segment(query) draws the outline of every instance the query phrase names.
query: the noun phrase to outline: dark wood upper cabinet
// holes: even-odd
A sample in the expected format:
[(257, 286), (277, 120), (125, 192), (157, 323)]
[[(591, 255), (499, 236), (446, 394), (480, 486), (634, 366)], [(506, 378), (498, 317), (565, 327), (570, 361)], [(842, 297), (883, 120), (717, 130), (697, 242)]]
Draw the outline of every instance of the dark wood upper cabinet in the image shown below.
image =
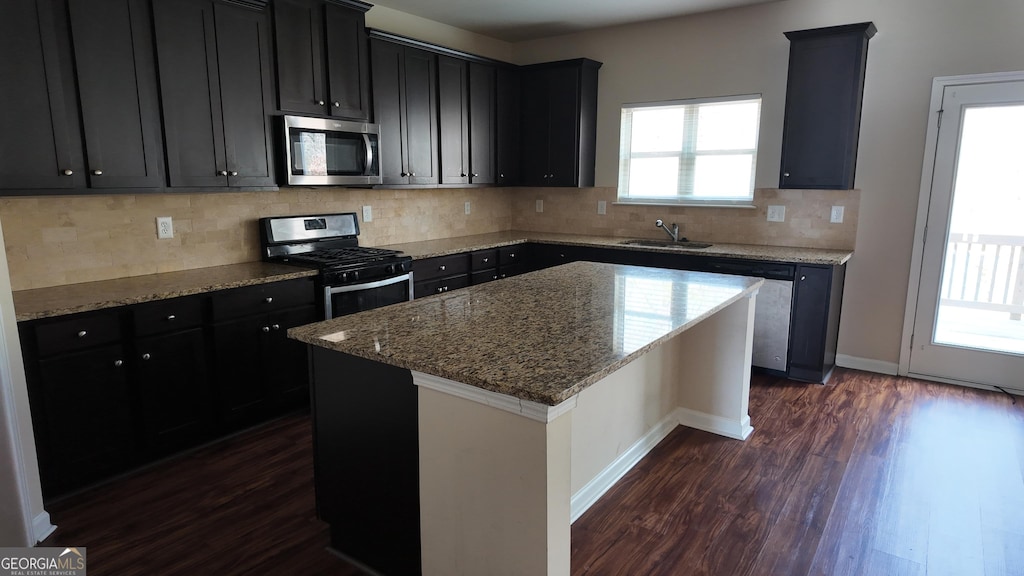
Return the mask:
[(577, 187), (593, 186), (596, 150), (597, 82), (600, 63), (585, 58), (527, 66), (522, 70), (522, 132), (521, 137), (522, 183), (531, 186), (554, 186)]
[(448, 56), (439, 56), (437, 65), (438, 75), (439, 128), (440, 140), (440, 184), (467, 184), (469, 180), (469, 116), (468, 61)]
[(26, 0), (0, 2), (0, 85), (5, 87), (0, 93), (0, 188), (7, 190), (26, 189), (67, 189), (84, 186), (78, 119), (64, 5), (53, 0), (26, 1)]
[(496, 82), (496, 120), (495, 131), (496, 183), (502, 185), (514, 185), (520, 182), (520, 117), (521, 73), (517, 67), (503, 66), (497, 69)]
[(493, 184), (497, 181), (495, 168), (497, 136), (496, 125), (497, 118), (496, 113), (497, 97), (496, 66), (472, 62), (469, 65), (469, 150), (470, 182), (474, 184)]
[(436, 90), (436, 56), (430, 52), (371, 37), (371, 66), (373, 82), (374, 121), (380, 126), (380, 148), (382, 180), (384, 185), (418, 184), (422, 185), (439, 184), (439, 177)]
[(90, 188), (163, 188), (161, 129), (158, 105), (156, 71), (149, 2), (143, 0), (97, 0), (90, 2), (68, 2), (86, 148), (86, 164)]
[(274, 186), (271, 116), (272, 81), (269, 58), (269, 30), (265, 13), (247, 8), (205, 0), (157, 0), (154, 4), (156, 31), (165, 127), (165, 139), (169, 181), (173, 187)]
[(856, 24), (785, 33), (791, 41), (779, 187), (795, 189), (852, 189), (854, 185), (862, 100), (866, 66), (868, 41), (876, 32), (875, 26), (869, 22)]
[(365, 13), (372, 5), (353, 0), (275, 0), (274, 5), (275, 34), (278, 77), (278, 106), (283, 111), (332, 116), (367, 121), (370, 117), (370, 100), (368, 50), (365, 26)]

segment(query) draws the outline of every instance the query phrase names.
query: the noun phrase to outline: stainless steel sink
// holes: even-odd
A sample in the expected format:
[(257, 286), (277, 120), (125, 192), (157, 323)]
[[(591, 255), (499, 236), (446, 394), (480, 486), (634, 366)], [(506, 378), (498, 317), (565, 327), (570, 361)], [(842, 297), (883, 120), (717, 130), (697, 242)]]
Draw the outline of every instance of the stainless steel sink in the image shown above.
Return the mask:
[(641, 239), (621, 241), (620, 244), (627, 245), (685, 249), (699, 249), (711, 247), (711, 243), (688, 241), (684, 240), (678, 242)]

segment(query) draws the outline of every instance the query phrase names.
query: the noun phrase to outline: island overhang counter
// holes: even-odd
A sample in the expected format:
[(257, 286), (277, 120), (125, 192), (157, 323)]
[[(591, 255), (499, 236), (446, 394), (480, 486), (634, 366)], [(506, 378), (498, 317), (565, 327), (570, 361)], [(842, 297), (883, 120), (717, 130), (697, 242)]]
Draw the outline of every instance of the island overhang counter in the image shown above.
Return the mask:
[(755, 298), (763, 279), (586, 262), (576, 262), (462, 290), (291, 329), (288, 335), (309, 345), (318, 516), (331, 526), (331, 548), (379, 574), (526, 574), (568, 575), (571, 523), (678, 424), (744, 440), (752, 431), (747, 411)]

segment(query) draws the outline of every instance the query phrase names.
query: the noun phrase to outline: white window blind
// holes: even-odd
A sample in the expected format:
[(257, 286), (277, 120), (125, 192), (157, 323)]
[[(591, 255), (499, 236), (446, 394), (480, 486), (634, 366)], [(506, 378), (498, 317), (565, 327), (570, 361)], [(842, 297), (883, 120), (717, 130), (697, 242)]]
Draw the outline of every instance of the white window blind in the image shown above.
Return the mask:
[(748, 202), (752, 201), (760, 114), (760, 95), (624, 105), (621, 115), (619, 201), (697, 203)]

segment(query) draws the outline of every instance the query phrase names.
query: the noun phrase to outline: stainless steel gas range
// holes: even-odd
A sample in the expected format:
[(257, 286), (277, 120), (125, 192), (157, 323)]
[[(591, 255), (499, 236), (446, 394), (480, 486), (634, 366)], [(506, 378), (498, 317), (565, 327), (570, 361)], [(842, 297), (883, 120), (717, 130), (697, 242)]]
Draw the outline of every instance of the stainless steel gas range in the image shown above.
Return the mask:
[(320, 270), (318, 282), (321, 307), (325, 319), (358, 312), (413, 299), (413, 275), (411, 269), (411, 258), (397, 251), (358, 246), (359, 227), (356, 213), (331, 214), (262, 218), (259, 222), (263, 260), (315, 267)]

